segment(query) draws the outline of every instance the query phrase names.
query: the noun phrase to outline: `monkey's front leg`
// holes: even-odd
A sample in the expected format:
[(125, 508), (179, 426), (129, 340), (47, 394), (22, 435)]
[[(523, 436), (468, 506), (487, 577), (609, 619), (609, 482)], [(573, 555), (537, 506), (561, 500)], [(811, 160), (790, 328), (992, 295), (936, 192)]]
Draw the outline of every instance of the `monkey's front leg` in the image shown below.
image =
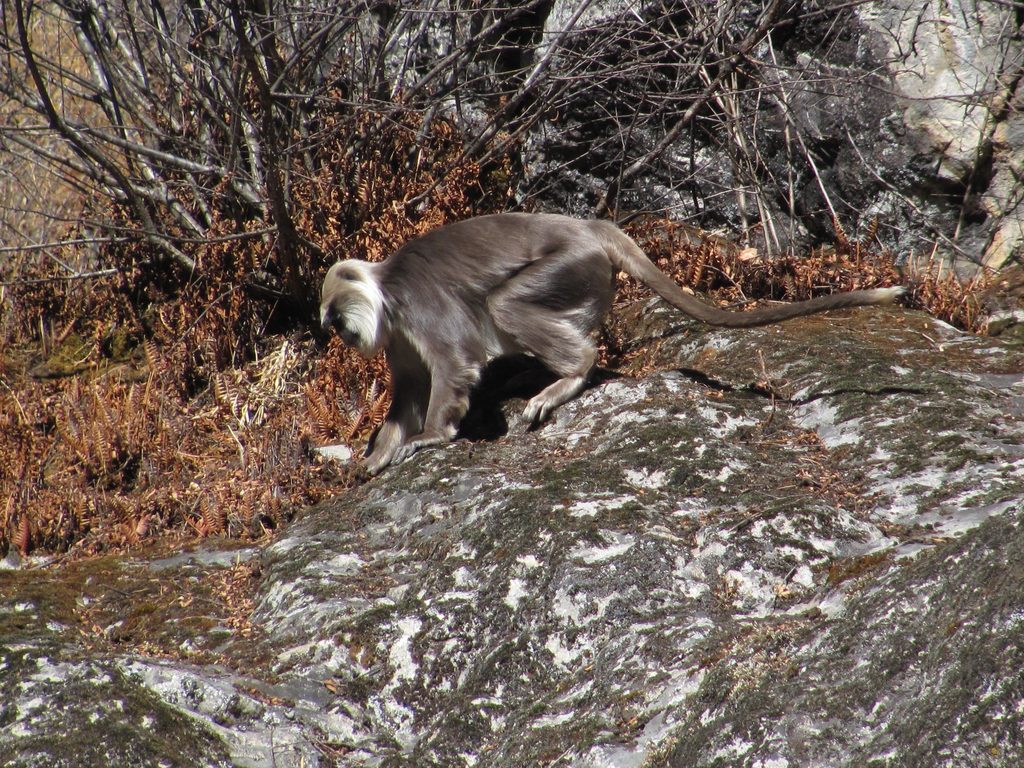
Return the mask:
[(428, 370), (406, 348), (398, 346), (396, 352), (390, 349), (388, 359), (392, 372), (392, 402), (385, 420), (372, 438), (368, 446), (364, 465), (369, 475), (376, 475), (393, 462), (399, 460), (396, 455), (411, 435), (417, 435), (424, 430), (424, 422), (430, 393)]
[[(431, 372), (431, 387), (428, 407), (423, 431), (406, 439), (395, 452), (393, 461), (397, 463), (404, 460), (420, 449), (450, 442), (456, 435), (460, 424), (468, 409), (469, 403), (469, 385), (459, 380), (452, 380), (450, 371), (435, 370)], [(471, 372), (469, 376), (459, 377), (471, 379), (479, 375)], [(462, 366), (455, 365), (456, 371)]]
[(449, 442), (454, 436), (457, 429), (430, 432), (424, 431), (403, 440), (404, 431), (401, 425), (396, 422), (386, 421), (381, 426), (374, 443), (372, 451), (365, 460), (365, 468), (370, 475), (375, 475), (391, 464), (400, 463), (420, 449)]
[(397, 421), (393, 421), (389, 418), (380, 427), (371, 442), (364, 463), (365, 469), (371, 476), (375, 476), (390, 464), (394, 459), (396, 452), (400, 447), (404, 433), (401, 423)]

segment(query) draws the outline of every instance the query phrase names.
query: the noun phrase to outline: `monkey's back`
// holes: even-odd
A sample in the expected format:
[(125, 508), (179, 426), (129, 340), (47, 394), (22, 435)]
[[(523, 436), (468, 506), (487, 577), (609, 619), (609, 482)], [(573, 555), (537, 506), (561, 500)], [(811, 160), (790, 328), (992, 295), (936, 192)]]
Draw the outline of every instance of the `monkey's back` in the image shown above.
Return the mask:
[(468, 293), (487, 294), (529, 264), (547, 255), (575, 247), (592, 236), (586, 222), (556, 214), (503, 213), (477, 217), (453, 223), (419, 236), (396, 251), (381, 267), (382, 282), (406, 292), (430, 285), (448, 285), (453, 292), (465, 287)]

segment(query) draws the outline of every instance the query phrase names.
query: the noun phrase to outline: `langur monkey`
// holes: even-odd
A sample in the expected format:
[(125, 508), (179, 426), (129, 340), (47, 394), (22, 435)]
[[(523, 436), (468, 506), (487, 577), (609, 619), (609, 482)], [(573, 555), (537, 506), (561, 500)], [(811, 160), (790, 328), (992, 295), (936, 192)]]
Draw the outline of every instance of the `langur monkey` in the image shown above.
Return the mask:
[(477, 217), (448, 225), (412, 240), (380, 264), (347, 259), (331, 266), (322, 285), (321, 322), (326, 331), (333, 327), (345, 342), (369, 359), (384, 349), (392, 376), (392, 405), (367, 449), (365, 467), (371, 475), (425, 447), (452, 441), (469, 406), (469, 396), (487, 361), (504, 354), (526, 353), (537, 358), (560, 377), (526, 403), (525, 420), (535, 425), (583, 389), (595, 366), (597, 354), (594, 336), (612, 305), (615, 270), (630, 274), (684, 313), (711, 325), (739, 328), (762, 325), (832, 309), (891, 302), (905, 291), (900, 287), (853, 291), (746, 312), (720, 310), (687, 294), (653, 264), (634, 241), (609, 221), (581, 220), (559, 215), (509, 213)]

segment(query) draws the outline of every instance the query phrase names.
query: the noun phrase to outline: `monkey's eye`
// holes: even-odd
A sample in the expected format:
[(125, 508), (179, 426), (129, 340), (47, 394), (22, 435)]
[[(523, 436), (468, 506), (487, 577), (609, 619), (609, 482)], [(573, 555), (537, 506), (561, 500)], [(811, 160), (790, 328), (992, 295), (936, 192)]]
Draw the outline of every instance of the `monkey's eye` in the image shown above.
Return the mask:
[(336, 326), (336, 329), (339, 335), (347, 346), (352, 347), (358, 347), (360, 340), (359, 334), (350, 329), (342, 323)]

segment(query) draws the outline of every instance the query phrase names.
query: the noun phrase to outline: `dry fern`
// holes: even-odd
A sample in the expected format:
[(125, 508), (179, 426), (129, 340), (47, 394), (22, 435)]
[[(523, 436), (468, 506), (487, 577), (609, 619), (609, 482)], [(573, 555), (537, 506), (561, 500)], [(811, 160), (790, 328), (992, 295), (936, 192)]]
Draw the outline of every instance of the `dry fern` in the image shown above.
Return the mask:
[[(0, 362), (5, 386), (0, 391), (0, 547), (89, 554), (167, 533), (258, 538), (275, 529), (297, 507), (322, 499), (353, 479), (329, 470), (309, 457), (309, 441), (362, 443), (387, 414), (391, 381), (383, 359), (364, 361), (333, 338), (323, 350), (295, 332), (294, 317), (252, 288), (255, 274), (279, 280), (286, 270), (273, 238), (253, 234), (266, 230), (267, 221), (244, 219), (228, 203), (212, 210), (208, 241), (182, 244), (201, 268), (192, 276), (167, 268), (145, 240), (123, 240), (103, 246), (98, 258), (115, 273), (84, 286), (34, 282), (58, 274), (52, 260), (23, 258), (18, 275), (26, 279), (5, 289), (2, 337), (7, 349), (25, 350), (29, 359), (70, 333), (82, 338), (90, 366), (76, 377), (43, 382), (26, 376), (28, 364), (5, 352)], [(425, 125), (422, 117), (390, 106), (386, 113), (326, 113), (316, 140), (320, 163), (316, 174), (296, 173), (290, 192), (295, 223), (302, 240), (319, 246), (302, 253), (304, 278), (313, 285), (332, 259), (348, 255), (379, 262), (410, 238), (453, 220), (509, 208), (512, 160), (499, 157), (490, 172), (461, 160), (463, 141), (451, 124), (441, 120)], [(836, 243), (800, 259), (766, 260), (680, 225), (652, 218), (636, 221), (628, 230), (674, 279), (723, 303), (806, 298), (821, 292), (892, 284), (901, 280), (887, 256), (876, 251), (874, 229), (855, 241), (836, 222)], [(921, 272), (911, 302), (972, 330), (981, 322), (973, 285), (962, 285), (930, 267)], [(137, 341), (136, 369), (117, 377), (106, 340), (119, 331)], [(133, 232), (132, 211), (115, 209), (102, 212)], [(640, 295), (640, 288), (625, 282), (620, 302)]]
[(17, 533), (14, 540), (14, 544), (19, 553), (24, 557), (28, 555), (31, 549), (31, 528), (29, 518), (27, 514), (23, 514), (21, 518)]

